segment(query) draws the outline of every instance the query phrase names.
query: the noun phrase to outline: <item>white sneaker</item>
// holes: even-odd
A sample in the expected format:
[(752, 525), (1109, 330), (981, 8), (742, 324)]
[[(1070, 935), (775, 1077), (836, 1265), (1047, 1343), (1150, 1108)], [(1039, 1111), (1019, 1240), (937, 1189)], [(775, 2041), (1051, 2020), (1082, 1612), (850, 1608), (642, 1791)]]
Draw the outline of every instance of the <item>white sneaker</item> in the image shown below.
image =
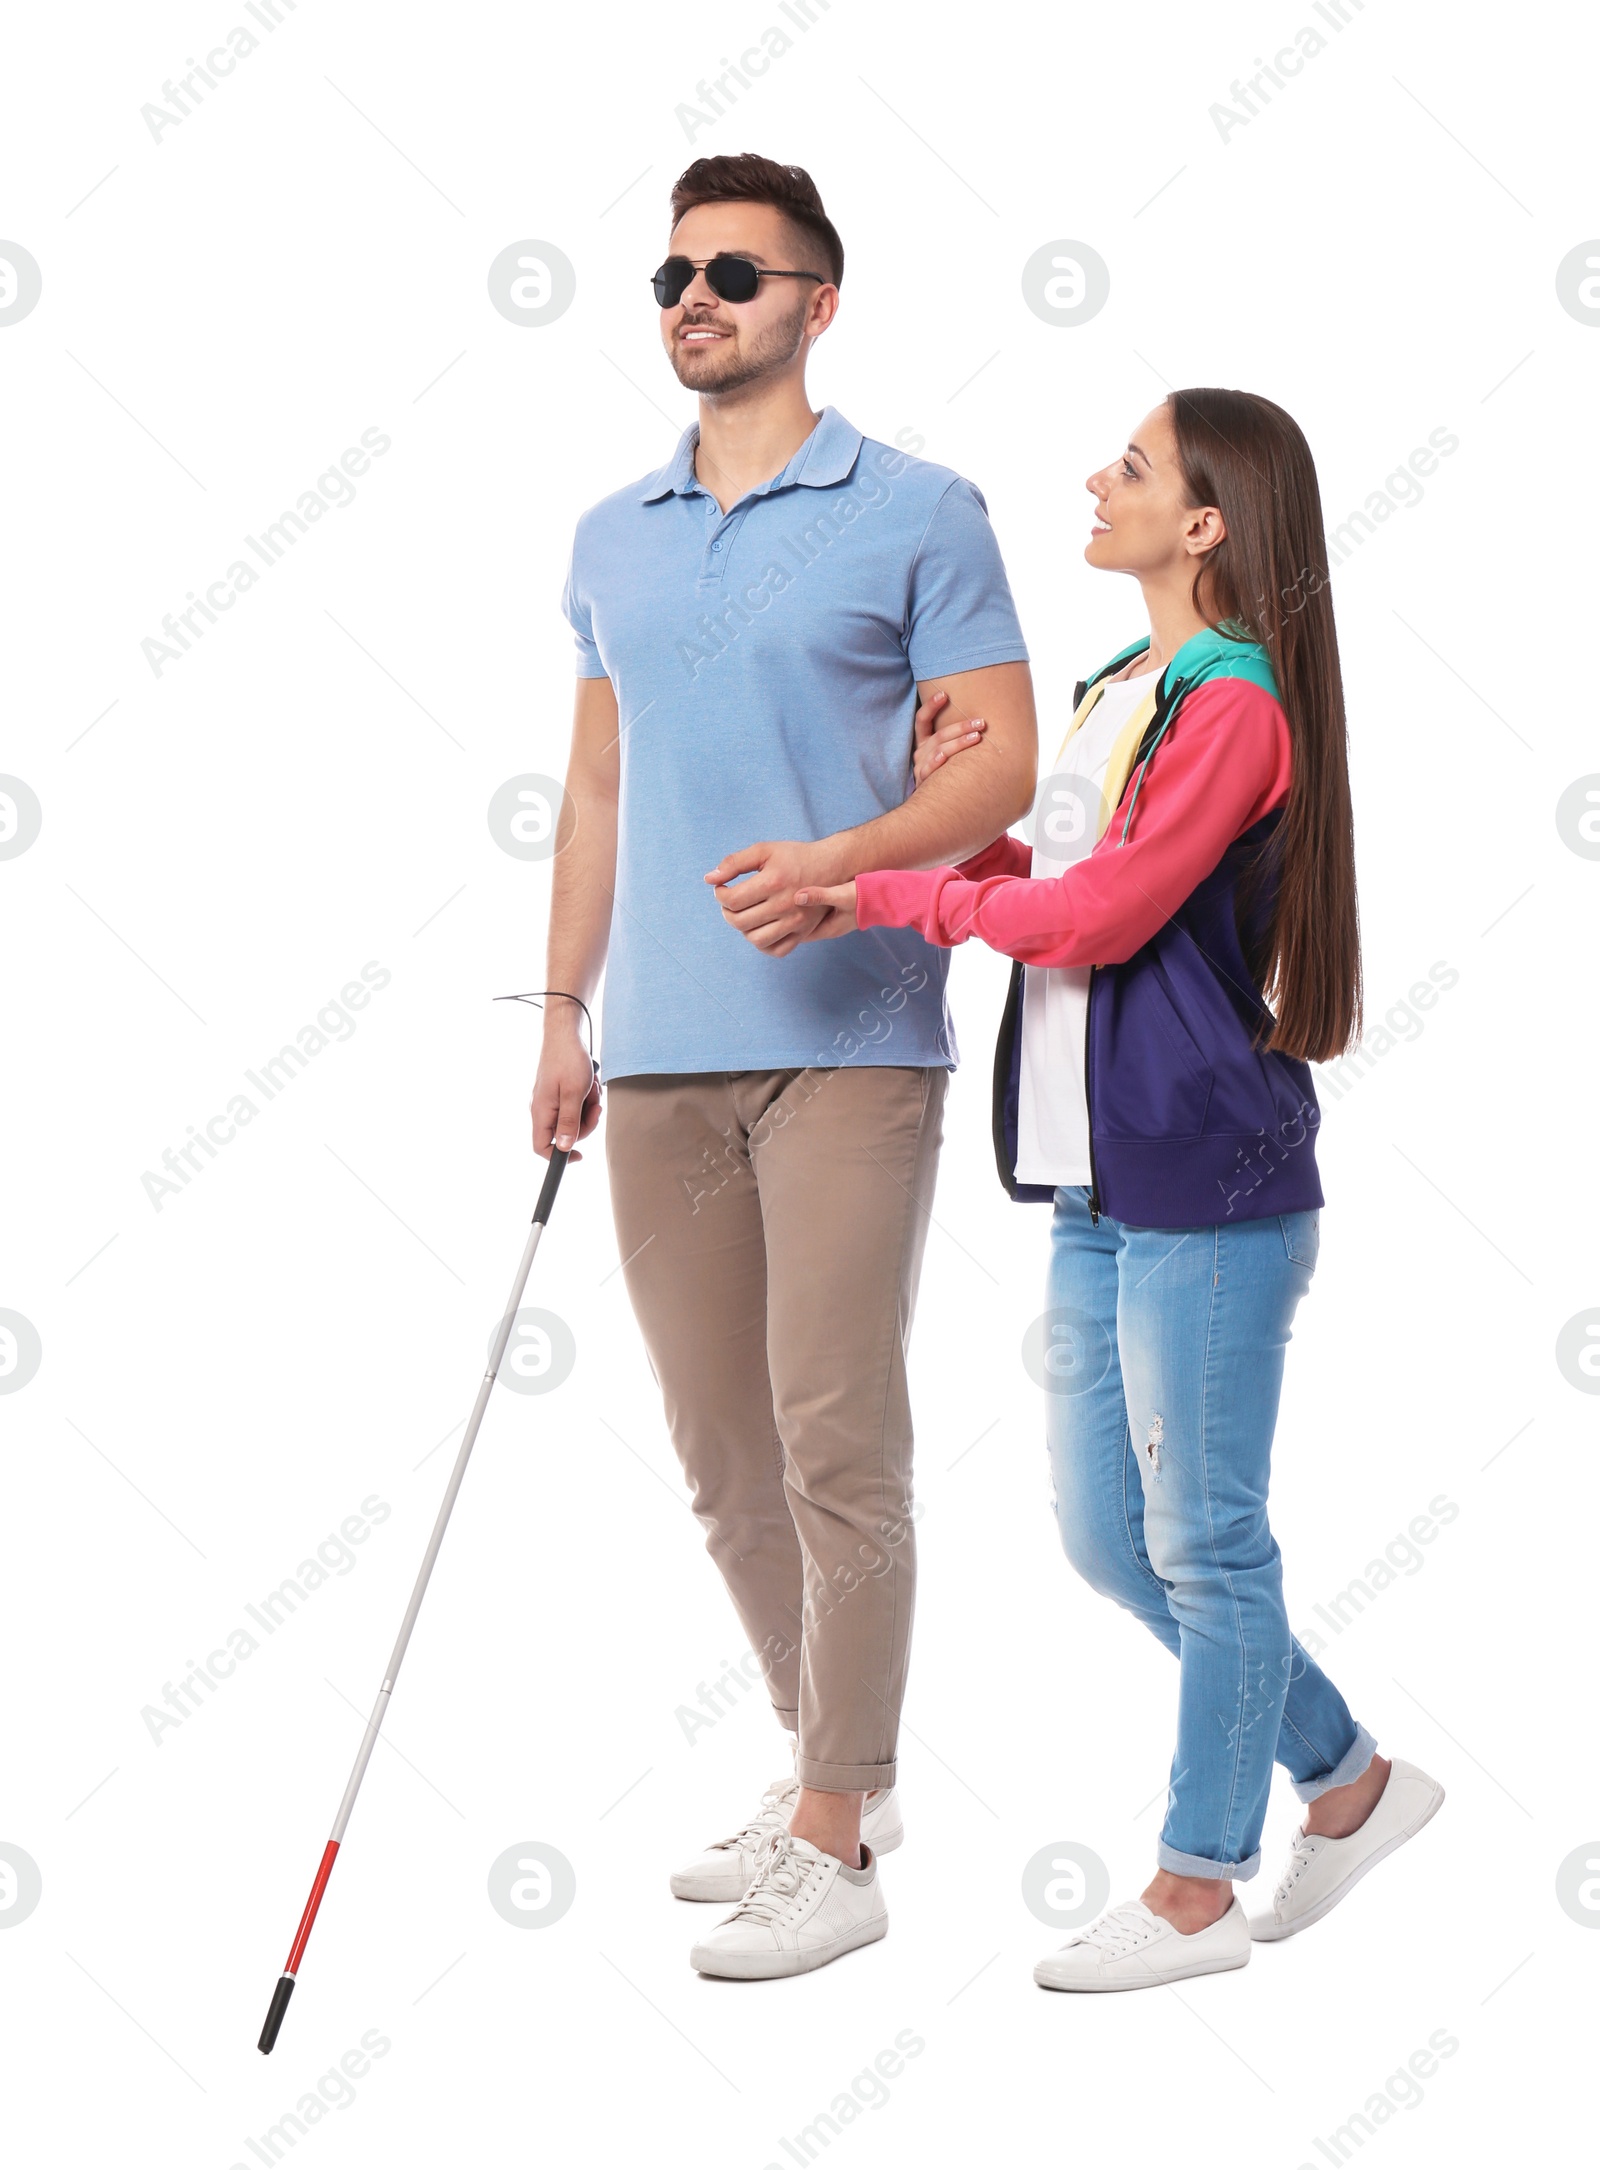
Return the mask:
[[(731, 1905), (741, 1899), (756, 1874), (761, 1852), (777, 1832), (786, 1831), (799, 1793), (799, 1781), (792, 1777), (776, 1781), (768, 1788), (756, 1816), (736, 1834), (713, 1844), (669, 1877), (675, 1897)], [(904, 1841), (903, 1821), (895, 1787), (867, 1796), (861, 1827), (862, 1843), (878, 1855), (897, 1849)]]
[(897, 1849), (904, 1841), (903, 1821), (896, 1787), (891, 1787), (878, 1792), (868, 1794), (864, 1803), (861, 1827), (861, 1840), (864, 1847), (869, 1847), (875, 1857)]
[(1416, 1766), (1395, 1758), (1382, 1793), (1364, 1823), (1348, 1837), (1337, 1839), (1299, 1831), (1292, 1844), (1287, 1864), (1274, 1893), (1271, 1911), (1251, 1918), (1249, 1932), (1255, 1941), (1279, 1941), (1322, 1919), (1370, 1869), (1423, 1828), (1445, 1799), (1443, 1787)]
[(771, 1783), (755, 1816), (741, 1829), (725, 1839), (715, 1842), (670, 1876), (670, 1889), (680, 1899), (734, 1904), (742, 1897), (756, 1875), (762, 1853), (776, 1835), (787, 1831), (789, 1819), (798, 1798), (799, 1781), (792, 1776)]
[(1243, 1967), (1250, 1959), (1250, 1934), (1243, 1908), (1236, 1896), (1225, 1914), (1210, 1927), (1186, 1936), (1137, 1900), (1117, 1904), (1034, 1968), (1034, 1979), (1041, 1987), (1072, 1991), (1121, 1991), (1157, 1986), (1197, 1975)]
[(735, 1979), (768, 1979), (806, 1973), (887, 1934), (888, 1921), (872, 1849), (863, 1845), (863, 1867), (854, 1869), (785, 1830), (767, 1845), (756, 1876), (738, 1906), (690, 1951), (690, 1964), (701, 1973)]

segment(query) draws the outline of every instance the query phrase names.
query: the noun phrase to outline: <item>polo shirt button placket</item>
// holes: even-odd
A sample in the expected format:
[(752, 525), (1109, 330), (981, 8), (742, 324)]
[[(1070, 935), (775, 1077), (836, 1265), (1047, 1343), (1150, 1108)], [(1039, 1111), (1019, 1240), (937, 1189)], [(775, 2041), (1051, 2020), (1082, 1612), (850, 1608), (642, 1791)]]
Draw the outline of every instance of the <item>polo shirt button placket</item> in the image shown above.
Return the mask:
[(728, 556), (727, 546), (731, 546), (733, 535), (745, 515), (742, 510), (722, 516), (712, 499), (707, 510), (714, 516), (719, 516), (719, 521), (703, 560), (701, 578), (703, 583), (715, 588), (721, 588)]

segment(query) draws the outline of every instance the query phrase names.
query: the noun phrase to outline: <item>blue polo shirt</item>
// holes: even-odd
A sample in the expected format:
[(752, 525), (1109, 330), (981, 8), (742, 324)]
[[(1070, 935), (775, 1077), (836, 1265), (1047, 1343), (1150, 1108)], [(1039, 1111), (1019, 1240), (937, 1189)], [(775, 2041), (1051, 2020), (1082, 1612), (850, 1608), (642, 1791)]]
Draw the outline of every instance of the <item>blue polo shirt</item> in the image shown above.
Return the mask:
[(576, 634), (578, 675), (612, 679), (621, 723), (617, 875), (602, 1012), (603, 1076), (857, 1064), (953, 1067), (958, 1055), (945, 997), (949, 954), (908, 929), (871, 929), (769, 958), (726, 924), (704, 874), (731, 850), (767, 839), (815, 840), (889, 812), (911, 793), (916, 682), (1028, 657), (982, 494), (951, 470), (867, 439), (830, 406), (784, 470), (723, 511), (693, 473), (699, 425), (690, 425), (666, 467), (595, 504), (578, 522), (562, 607)]

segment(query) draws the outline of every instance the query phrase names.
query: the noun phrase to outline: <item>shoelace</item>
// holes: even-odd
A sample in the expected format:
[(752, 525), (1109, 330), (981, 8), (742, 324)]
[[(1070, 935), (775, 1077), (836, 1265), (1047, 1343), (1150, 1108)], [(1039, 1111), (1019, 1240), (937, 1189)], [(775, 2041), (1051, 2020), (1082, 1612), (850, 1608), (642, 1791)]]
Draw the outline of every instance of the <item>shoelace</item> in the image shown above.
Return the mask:
[(1138, 1902), (1124, 1902), (1108, 1911), (1072, 1940), (1105, 1949), (1111, 1956), (1120, 1956), (1149, 1940), (1153, 1932), (1150, 1922), (1138, 1908)]
[(797, 1853), (791, 1833), (784, 1829), (772, 1837), (764, 1854), (755, 1880), (727, 1922), (748, 1920), (770, 1925), (775, 1922), (802, 1890), (814, 1863)]
[(1312, 1834), (1299, 1832), (1292, 1842), (1288, 1863), (1274, 1893), (1275, 1903), (1287, 1896), (1300, 1876), (1310, 1864), (1320, 1849)]
[(710, 1850), (754, 1848), (759, 1849), (769, 1841), (776, 1825), (781, 1825), (798, 1796), (798, 1781), (791, 1779), (773, 1783), (763, 1797), (762, 1808), (757, 1817), (732, 1836), (716, 1842)]

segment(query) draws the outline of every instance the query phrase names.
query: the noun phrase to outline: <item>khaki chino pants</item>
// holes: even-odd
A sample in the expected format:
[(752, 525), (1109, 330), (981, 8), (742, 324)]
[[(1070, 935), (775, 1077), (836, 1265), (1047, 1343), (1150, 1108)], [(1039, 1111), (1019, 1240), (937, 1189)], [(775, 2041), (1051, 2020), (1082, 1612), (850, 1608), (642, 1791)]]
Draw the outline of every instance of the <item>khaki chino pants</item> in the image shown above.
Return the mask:
[(625, 1278), (699, 1520), (784, 1725), (798, 1732), (798, 1776), (810, 1787), (848, 1792), (892, 1785), (913, 1611), (912, 1442), (905, 1357), (936, 1174), (948, 1071), (924, 1066), (851, 1066), (625, 1077), (607, 1085), (606, 1152)]

